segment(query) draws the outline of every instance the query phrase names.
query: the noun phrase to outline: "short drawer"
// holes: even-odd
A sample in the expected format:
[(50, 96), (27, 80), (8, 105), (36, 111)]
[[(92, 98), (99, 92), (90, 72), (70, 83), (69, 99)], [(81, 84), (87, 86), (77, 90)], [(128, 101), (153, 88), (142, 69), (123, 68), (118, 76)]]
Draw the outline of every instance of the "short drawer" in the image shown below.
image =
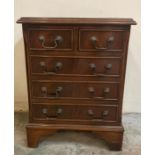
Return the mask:
[(61, 104), (57, 105), (46, 105), (38, 104), (34, 104), (33, 103), (32, 108), (33, 121), (43, 122), (46, 123), (50, 123), (71, 122), (76, 124), (78, 120), (79, 121), (82, 123), (94, 122), (99, 123), (110, 123), (117, 122), (118, 120), (117, 114), (118, 115), (117, 109), (119, 107), (115, 106), (111, 105), (111, 106), (106, 105), (102, 106), (93, 105), (89, 106), (83, 105), (65, 105)]
[(32, 84), (32, 97), (35, 98), (54, 99), (77, 99), (100, 100), (110, 100), (117, 101), (119, 98), (119, 83), (112, 82), (106, 83), (99, 83), (91, 82), (91, 83), (86, 81), (84, 82), (67, 82), (69, 81), (63, 82), (39, 82), (33, 81)]
[(31, 70), (32, 74), (41, 75), (52, 75), (50, 76), (59, 75), (68, 75), (92, 76), (97, 76), (101, 77), (108, 76), (113, 76), (118, 77), (120, 76), (121, 68), (121, 60), (123, 60), (119, 57), (115, 57), (89, 58), (75, 58), (53, 57), (42, 57), (32, 56), (30, 60), (31, 60)]
[(82, 29), (80, 30), (79, 31), (79, 50), (82, 51), (96, 51), (100, 52), (105, 51), (122, 51), (124, 44), (123, 46), (125, 31), (121, 30), (109, 30), (91, 29)]
[(73, 48), (73, 30), (71, 29), (33, 29), (29, 31), (29, 43), (30, 49), (35, 50), (60, 50), (58, 51), (65, 50), (72, 50)]

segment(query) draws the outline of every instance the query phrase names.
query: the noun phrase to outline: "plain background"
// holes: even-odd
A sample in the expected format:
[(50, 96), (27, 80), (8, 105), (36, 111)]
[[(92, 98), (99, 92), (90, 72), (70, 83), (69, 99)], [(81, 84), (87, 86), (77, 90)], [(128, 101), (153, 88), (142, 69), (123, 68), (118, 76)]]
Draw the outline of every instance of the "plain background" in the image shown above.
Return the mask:
[(28, 109), (28, 102), (26, 80), (25, 60), (24, 53), (24, 49), (22, 33), (22, 25), (16, 24), (16, 20), (22, 17), (28, 17), (26, 16), (33, 17), (98, 17), (102, 18), (115, 17), (133, 18), (139, 25), (132, 26), (129, 46), (129, 50), (127, 66), (126, 78), (125, 87), (123, 108), (123, 112), (140, 112), (140, 102), (141, 104), (140, 97), (140, 60), (141, 56), (140, 34), (141, 30), (140, 11), (140, 0), (116, 0), (118, 1), (110, 0), (79, 0), (75, 1), (71, 0), (28, 0), (15, 0), (15, 15), (14, 22), (15, 34), (14, 43), (15, 49), (14, 53), (15, 61), (15, 70), (14, 74), (15, 78), (15, 110), (24, 110), (24, 111)]

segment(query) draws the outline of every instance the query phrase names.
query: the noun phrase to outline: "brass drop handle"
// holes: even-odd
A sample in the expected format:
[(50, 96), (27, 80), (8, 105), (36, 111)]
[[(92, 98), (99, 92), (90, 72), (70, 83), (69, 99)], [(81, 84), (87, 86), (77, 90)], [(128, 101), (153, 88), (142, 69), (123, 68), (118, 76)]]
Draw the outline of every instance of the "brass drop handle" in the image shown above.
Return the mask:
[(99, 97), (96, 97), (95, 94), (95, 89), (92, 87), (88, 87), (88, 91), (91, 95), (92, 98), (97, 99), (103, 99), (104, 98), (106, 94), (110, 93), (110, 88), (108, 88), (108, 87), (103, 90), (103, 96)]
[(95, 120), (96, 119), (100, 119), (105, 117), (110, 113), (108, 112), (110, 111), (106, 110), (102, 112), (102, 116), (99, 118), (95, 118), (94, 115), (94, 113), (92, 109), (90, 109), (87, 111), (89, 116), (94, 117)]
[(50, 74), (56, 74), (56, 72), (62, 69), (63, 65), (61, 62), (56, 62), (54, 69), (53, 70), (55, 71), (47, 71), (47, 67), (45, 62), (43, 60), (42, 62), (41, 60), (40, 65), (43, 69), (45, 73)]
[(63, 113), (63, 109), (62, 108), (58, 108), (56, 111), (56, 115), (49, 115), (48, 113), (48, 109), (47, 108), (43, 108), (42, 111), (43, 114), (48, 118), (53, 118), (57, 117)]
[[(94, 75), (98, 76), (103, 77), (106, 75), (101, 73), (96, 73), (96, 64), (92, 63), (89, 64), (91, 71), (92, 71)], [(106, 72), (107, 71), (110, 70), (112, 68), (112, 64), (108, 63), (110, 64), (106, 64), (104, 67)]]
[(56, 74), (56, 72), (48, 71), (47, 72), (47, 67), (45, 62), (43, 60), (42, 62), (41, 60), (40, 65), (43, 69), (44, 73), (51, 74)]
[(96, 64), (92, 63), (89, 64), (91, 65), (89, 65), (91, 70), (93, 73), (93, 75), (101, 77), (104, 77), (106, 75), (101, 73), (96, 73)]
[(44, 36), (42, 34), (40, 37), (39, 35), (39, 40), (41, 43), (43, 48), (49, 49), (53, 49), (57, 48), (60, 44), (61, 42), (62, 44), (63, 40), (62, 36), (59, 36), (59, 35), (55, 37), (56, 38), (52, 41), (54, 44), (54, 46), (46, 46), (45, 44), (45, 40), (46, 40)]
[(107, 44), (106, 47), (98, 47), (97, 45), (98, 39), (94, 36), (93, 35), (90, 39), (92, 43), (92, 44), (96, 50), (107, 50), (108, 49), (110, 44), (114, 41), (114, 36), (110, 36), (107, 40)]
[(60, 86), (56, 88), (55, 92), (51, 94), (49, 94), (48, 95), (47, 87), (43, 87), (45, 86), (41, 87), (41, 91), (44, 97), (47, 97), (49, 95), (49, 97), (59, 97), (63, 89), (64, 88)]

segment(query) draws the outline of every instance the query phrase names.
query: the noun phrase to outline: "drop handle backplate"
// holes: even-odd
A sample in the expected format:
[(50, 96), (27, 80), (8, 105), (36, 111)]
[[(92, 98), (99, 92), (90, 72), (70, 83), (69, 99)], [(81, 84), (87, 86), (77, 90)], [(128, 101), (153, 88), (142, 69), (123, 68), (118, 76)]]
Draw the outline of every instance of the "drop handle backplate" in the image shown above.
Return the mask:
[[(94, 63), (90, 63), (90, 65), (89, 65), (92, 71), (96, 71), (96, 64)], [(110, 70), (112, 68), (112, 64), (109, 63), (105, 65), (104, 68), (108, 70)]]
[(91, 93), (95, 93), (95, 89), (92, 87), (88, 87), (88, 91)]
[(110, 111), (106, 110), (102, 113), (103, 117), (104, 117), (108, 115), (110, 113), (108, 112)]
[(106, 95), (110, 93), (110, 88), (109, 87), (105, 88), (104, 88), (103, 92), (103, 96), (98, 96), (100, 97), (95, 96), (95, 88), (93, 87), (88, 87), (88, 92), (90, 93), (91, 97), (91, 98), (98, 99), (103, 99)]
[(96, 71), (96, 64), (92, 63), (90, 65), (91, 70), (94, 72)]
[(59, 36), (59, 35), (55, 37), (56, 38), (52, 40), (51, 44), (53, 44), (53, 46), (46, 46), (45, 44), (46, 40), (44, 36), (42, 35), (39, 36), (39, 41), (40, 41), (43, 48), (50, 49), (54, 49), (58, 47), (63, 41), (63, 40), (62, 36)]
[(47, 96), (47, 87), (41, 87), (41, 93), (44, 95), (42, 96)]
[(52, 74), (56, 74), (56, 72), (52, 71), (48, 71), (47, 68), (46, 64), (43, 60), (42, 62), (41, 60), (40, 65), (42, 68), (44, 73), (54, 75)]
[(110, 36), (107, 40), (106, 43), (106, 47), (100, 47), (96, 44), (98, 44), (98, 40), (96, 36), (92, 36), (90, 39), (91, 42), (93, 46), (96, 50), (107, 50), (108, 49), (110, 44), (114, 42), (114, 36)]
[(48, 74), (55, 74), (53, 75), (57, 74), (57, 71), (61, 70), (63, 66), (64, 65), (60, 62), (56, 62), (54, 67), (53, 70), (54, 71), (48, 71), (47, 68), (46, 64), (43, 60), (42, 62), (41, 60), (40, 65), (43, 69), (44, 72)]
[[(103, 115), (101, 117), (97, 118), (96, 119), (98, 119), (106, 117), (109, 113), (109, 112), (110, 111), (106, 110), (101, 113)], [(95, 119), (95, 118), (94, 113), (92, 109), (90, 109), (87, 111), (89, 116), (93, 117)]]
[(43, 108), (42, 111), (43, 114), (47, 114), (48, 110), (45, 108)]
[(63, 91), (63, 87), (60, 86), (56, 88), (56, 92), (54, 93), (56, 93), (56, 97), (59, 97), (61, 92)]
[(95, 89), (92, 87), (88, 87), (88, 91), (90, 94), (90, 98), (95, 98)]
[(55, 111), (57, 112), (52, 115), (49, 115), (48, 113), (48, 109), (46, 108), (44, 108), (43, 107), (42, 112), (47, 118), (53, 118), (57, 117), (63, 113), (63, 109), (61, 108), (59, 108)]
[(109, 89), (108, 87), (104, 89), (104, 94), (106, 94), (110, 93), (110, 87)]
[(61, 70), (63, 66), (62, 62), (56, 62), (55, 67), (55, 71), (57, 71)]
[(110, 70), (112, 68), (112, 64), (108, 63), (110, 64), (106, 64), (104, 67), (106, 70)]
[(45, 86), (41, 87), (41, 93), (42, 93), (44, 97), (60, 97), (61, 92), (63, 91), (63, 87), (59, 86), (57, 87), (53, 93), (48, 93), (47, 87), (43, 87)]
[(90, 63), (89, 65), (91, 70), (93, 74), (93, 75), (102, 77), (106, 76), (104, 75), (106, 74), (96, 73), (96, 64), (94, 63)]
[(89, 65), (91, 70), (94, 76), (95, 75), (100, 77), (104, 77), (105, 75), (106, 71), (110, 70), (112, 68), (112, 64), (110, 64), (110, 63), (105, 65), (104, 68), (105, 68), (104, 73), (105, 71), (104, 75), (103, 73), (97, 73), (96, 70), (96, 64), (94, 63), (90, 63)]

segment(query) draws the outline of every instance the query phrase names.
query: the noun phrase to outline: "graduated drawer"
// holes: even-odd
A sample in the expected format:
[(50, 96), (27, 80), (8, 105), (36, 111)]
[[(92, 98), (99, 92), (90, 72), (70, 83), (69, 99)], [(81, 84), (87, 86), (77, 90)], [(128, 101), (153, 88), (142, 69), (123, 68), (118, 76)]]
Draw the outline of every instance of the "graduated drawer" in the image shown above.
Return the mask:
[(42, 29), (35, 29), (29, 30), (29, 43), (30, 49), (35, 50), (57, 50), (61, 51), (66, 50), (72, 50), (73, 46), (73, 30), (71, 29), (63, 29), (59, 28), (55, 29), (51, 29), (43, 28), (45, 29), (40, 28)]
[(69, 75), (74, 76), (72, 75), (89, 76), (97, 76), (102, 77), (106, 76), (119, 77), (121, 72), (121, 57), (100, 57), (96, 58), (90, 57), (81, 58), (69, 57), (51, 57), (41, 56), (39, 57), (35, 56), (31, 56), (30, 58), (31, 72), (32, 74), (37, 75), (49, 75), (53, 76), (56, 75), (60, 75), (64, 76), (65, 75)]
[(36, 98), (53, 99), (87, 99), (92, 100), (96, 99), (101, 100), (110, 100), (117, 101), (119, 97), (119, 83), (115, 82), (107, 82), (103, 83), (89, 82), (86, 81), (82, 82), (71, 82), (73, 81), (60, 82), (56, 81), (52, 82), (43, 82), (33, 81), (31, 86), (32, 88), (32, 98)]
[(78, 122), (86, 124), (91, 122), (92, 123), (96, 124), (109, 123), (113, 123), (118, 121), (117, 113), (118, 107), (116, 106), (110, 105), (112, 106), (107, 105), (103, 106), (93, 105), (88, 106), (86, 105), (65, 105), (61, 104), (57, 105), (51, 105), (33, 104), (32, 107), (32, 117), (34, 122), (51, 123), (72, 123), (76, 124)]
[(125, 32), (127, 31), (121, 30), (113, 30), (95, 29), (83, 29), (79, 30), (79, 50), (82, 51), (96, 51), (100, 52), (105, 51), (122, 51), (122, 50), (124, 46), (124, 42)]

